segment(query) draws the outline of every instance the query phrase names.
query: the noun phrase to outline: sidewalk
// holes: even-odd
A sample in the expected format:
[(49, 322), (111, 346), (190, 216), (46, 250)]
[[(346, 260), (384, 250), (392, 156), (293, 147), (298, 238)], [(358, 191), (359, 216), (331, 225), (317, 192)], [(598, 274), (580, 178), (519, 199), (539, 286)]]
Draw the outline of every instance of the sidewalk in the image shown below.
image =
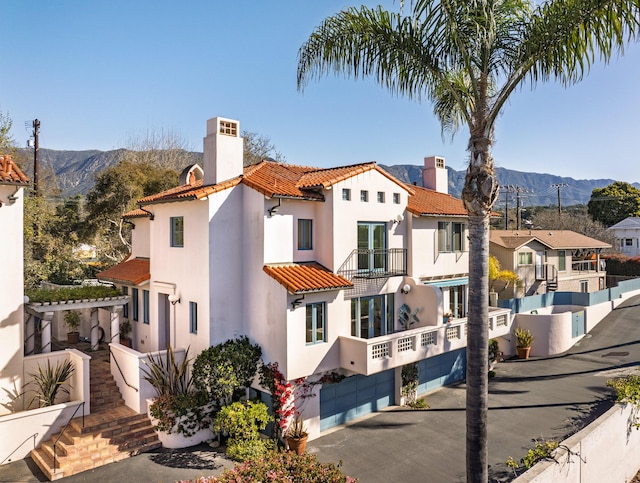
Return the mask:
[[(640, 295), (629, 300), (610, 314), (578, 344), (562, 355), (521, 361), (516, 359), (499, 363), (489, 386), (489, 449), (490, 481), (507, 481), (513, 476), (504, 463), (510, 455), (518, 461), (531, 446), (534, 438), (553, 438), (559, 440), (579, 430), (612, 406), (612, 391), (605, 386), (608, 378), (633, 370), (640, 362)], [(343, 471), (363, 483), (403, 481), (408, 482), (465, 482), (465, 385), (461, 384), (436, 391), (426, 398), (431, 408), (422, 412), (395, 407), (330, 433), (309, 443), (307, 451), (318, 454), (321, 461), (343, 461)], [(61, 480), (68, 483), (84, 482), (171, 483), (177, 480), (221, 473), (224, 467), (233, 464), (204, 444), (187, 450), (162, 450), (138, 456)], [(30, 482), (47, 481), (28, 459), (0, 466), (0, 482)]]

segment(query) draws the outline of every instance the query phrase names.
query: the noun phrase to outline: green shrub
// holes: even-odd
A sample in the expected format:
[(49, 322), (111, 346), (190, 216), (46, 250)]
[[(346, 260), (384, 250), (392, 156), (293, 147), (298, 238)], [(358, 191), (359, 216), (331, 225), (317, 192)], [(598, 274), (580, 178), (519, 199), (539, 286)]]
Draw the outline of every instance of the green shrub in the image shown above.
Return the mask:
[(96, 299), (98, 298), (117, 297), (122, 295), (120, 291), (114, 287), (100, 286), (79, 286), (77, 287), (64, 287), (56, 289), (44, 289), (26, 290), (25, 293), (29, 298), (29, 303), (56, 302), (71, 300)]
[[(629, 374), (629, 375), (607, 381), (607, 386), (615, 389), (616, 393), (616, 402), (621, 403), (626, 403), (634, 405), (636, 409), (640, 408), (640, 374)], [(638, 422), (638, 417), (635, 417), (633, 424), (637, 429), (640, 428), (640, 422)]]
[(276, 445), (275, 441), (270, 439), (259, 439), (255, 440), (228, 440), (226, 454), (231, 458), (239, 462), (250, 460), (263, 458), (270, 451), (275, 449)]
[(358, 480), (343, 474), (340, 468), (341, 464), (327, 463), (320, 463), (316, 455), (308, 453), (300, 455), (287, 451), (270, 451), (263, 458), (248, 460), (241, 464), (236, 465), (233, 469), (227, 470), (218, 477), (202, 477), (196, 480), (183, 480), (177, 483), (222, 483), (259, 482), (286, 483), (296, 482), (315, 483), (354, 483)]

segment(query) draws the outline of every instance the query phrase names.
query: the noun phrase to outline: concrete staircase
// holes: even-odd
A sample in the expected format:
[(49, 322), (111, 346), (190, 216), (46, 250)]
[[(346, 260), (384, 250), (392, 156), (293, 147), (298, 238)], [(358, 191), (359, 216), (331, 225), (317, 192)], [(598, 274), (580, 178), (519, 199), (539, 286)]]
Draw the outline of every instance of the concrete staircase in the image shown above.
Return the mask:
[(31, 457), (47, 477), (52, 481), (130, 457), (137, 454), (155, 449), (161, 445), (146, 414), (138, 414), (126, 406), (110, 371), (107, 350), (104, 354), (94, 353), (90, 362), (90, 400), (91, 414), (84, 418), (84, 428), (82, 417), (74, 418), (56, 443), (56, 462), (54, 471), (54, 451), (53, 446), (60, 433), (55, 434), (38, 448), (31, 452)]

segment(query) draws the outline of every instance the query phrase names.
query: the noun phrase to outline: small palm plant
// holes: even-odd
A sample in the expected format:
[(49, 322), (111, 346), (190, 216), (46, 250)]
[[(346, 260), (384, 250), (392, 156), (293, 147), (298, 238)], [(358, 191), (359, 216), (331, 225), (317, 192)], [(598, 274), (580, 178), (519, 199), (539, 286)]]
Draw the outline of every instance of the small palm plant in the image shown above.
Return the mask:
[(70, 395), (68, 388), (63, 385), (70, 379), (74, 371), (74, 367), (71, 361), (67, 360), (57, 363), (55, 367), (51, 366), (50, 360), (47, 360), (47, 365), (44, 369), (38, 364), (38, 373), (28, 374), (33, 377), (33, 381), (37, 386), (36, 394), (29, 403), (29, 407), (37, 399), (39, 403), (39, 407), (44, 407), (53, 406), (59, 391)]

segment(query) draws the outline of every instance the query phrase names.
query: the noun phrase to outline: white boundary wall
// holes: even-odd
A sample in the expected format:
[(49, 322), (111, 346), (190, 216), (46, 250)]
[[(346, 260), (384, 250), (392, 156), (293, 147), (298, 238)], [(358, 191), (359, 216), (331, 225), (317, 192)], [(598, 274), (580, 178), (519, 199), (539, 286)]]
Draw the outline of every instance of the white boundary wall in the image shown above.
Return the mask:
[(562, 442), (555, 454), (556, 461), (546, 461), (540, 462), (513, 481), (519, 483), (533, 482), (540, 483), (600, 483), (604, 482), (621, 483), (631, 481), (640, 467), (640, 431), (631, 425), (638, 413), (634, 406), (616, 404), (613, 408), (582, 430)]

